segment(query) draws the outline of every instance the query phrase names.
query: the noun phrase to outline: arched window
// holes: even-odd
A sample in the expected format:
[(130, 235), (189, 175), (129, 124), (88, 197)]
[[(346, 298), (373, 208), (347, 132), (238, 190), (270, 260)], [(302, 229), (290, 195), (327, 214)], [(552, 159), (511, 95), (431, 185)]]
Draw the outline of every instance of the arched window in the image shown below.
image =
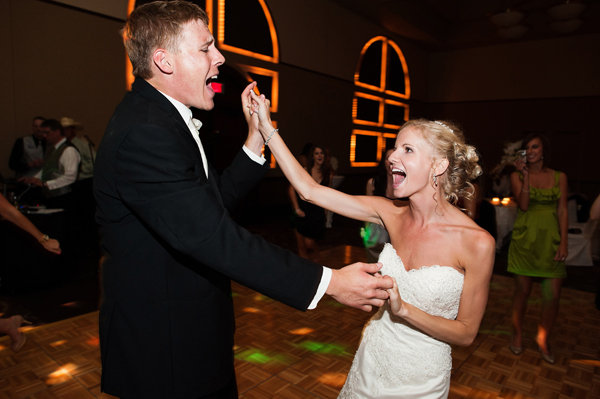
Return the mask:
[(352, 112), (353, 124), (353, 129), (350, 142), (350, 162), (352, 167), (368, 167), (377, 165), (386, 149), (393, 147), (397, 131), (409, 117), (410, 84), (406, 62), (400, 49), (395, 42), (382, 36), (378, 36), (368, 41), (362, 49), (356, 73), (354, 77), (355, 89)]
[[(218, 25), (216, 34), (217, 44), (220, 50), (237, 54), (242, 57), (242, 62), (233, 62), (236, 68), (244, 72), (249, 82), (256, 81), (259, 89), (271, 100), (271, 110), (274, 126), (277, 127), (276, 116), (278, 110), (279, 76), (278, 68), (279, 60), (279, 47), (276, 29), (270, 12), (264, 0), (216, 0), (218, 4)], [(265, 156), (270, 162), (270, 168), (276, 168), (275, 159), (266, 146), (263, 150)], [(251, 30), (246, 28), (248, 20), (253, 21)]]
[[(277, 112), (278, 106), (278, 78), (277, 65), (279, 61), (279, 48), (276, 30), (269, 10), (264, 0), (218, 0), (218, 15), (217, 44), (219, 49), (241, 55), (248, 58), (246, 63), (236, 63), (237, 67), (248, 74), (249, 81), (256, 80), (260, 89), (264, 91), (266, 96), (271, 99), (271, 112)], [(247, 20), (253, 21), (251, 30), (239, 27), (247, 27)], [(267, 66), (257, 66), (265, 64), (257, 61), (258, 60), (267, 62)]]

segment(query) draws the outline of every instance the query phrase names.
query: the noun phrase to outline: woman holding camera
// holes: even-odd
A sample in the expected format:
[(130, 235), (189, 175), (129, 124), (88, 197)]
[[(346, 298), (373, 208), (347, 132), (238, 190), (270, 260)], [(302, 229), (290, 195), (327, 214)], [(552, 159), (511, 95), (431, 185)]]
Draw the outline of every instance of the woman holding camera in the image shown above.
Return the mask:
[(512, 310), (512, 319), (513, 331), (510, 349), (516, 356), (522, 354), (522, 326), (528, 298), (531, 291), (533, 278), (542, 278), (542, 313), (536, 337), (538, 349), (543, 359), (553, 365), (555, 358), (548, 345), (548, 338), (557, 315), (562, 282), (566, 275), (565, 260), (567, 256), (568, 215), (567, 208), (567, 177), (565, 173), (554, 170), (546, 166), (549, 149), (545, 137), (534, 133), (526, 136), (523, 140), (524, 157), (517, 160), (515, 164), (517, 170), (511, 174), (511, 187), (518, 206), (518, 214), (514, 226), (508, 256), (508, 271), (515, 274), (516, 285)]

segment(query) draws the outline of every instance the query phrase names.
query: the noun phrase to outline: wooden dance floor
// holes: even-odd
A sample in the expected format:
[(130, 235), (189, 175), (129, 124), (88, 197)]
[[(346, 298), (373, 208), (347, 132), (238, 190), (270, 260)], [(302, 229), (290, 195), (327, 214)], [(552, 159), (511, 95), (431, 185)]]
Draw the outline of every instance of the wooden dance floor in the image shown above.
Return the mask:
[[(600, 398), (600, 311), (595, 310), (593, 293), (565, 288), (563, 292), (557, 324), (551, 343), (557, 360), (555, 365), (546, 364), (538, 354), (533, 340), (540, 309), (538, 283), (534, 287), (525, 324), (525, 352), (517, 357), (508, 350), (510, 325), (509, 313), (513, 286), (511, 278), (494, 275), (491, 285), (490, 300), (479, 334), (474, 344), (467, 348), (454, 348), (450, 398)], [(341, 306), (326, 296), (316, 311), (299, 312), (234, 283), (234, 296), (237, 324), (235, 355), (240, 398), (335, 398), (343, 384), (359, 341), (362, 327), (370, 314)], [(100, 393), (100, 364), (96, 311), (50, 324), (32, 327), (27, 330), (28, 341), (19, 353), (10, 351), (8, 337), (0, 338), (0, 399), (111, 398)], [(337, 246), (322, 253), (324, 264), (339, 266), (364, 259), (363, 248), (348, 246)]]

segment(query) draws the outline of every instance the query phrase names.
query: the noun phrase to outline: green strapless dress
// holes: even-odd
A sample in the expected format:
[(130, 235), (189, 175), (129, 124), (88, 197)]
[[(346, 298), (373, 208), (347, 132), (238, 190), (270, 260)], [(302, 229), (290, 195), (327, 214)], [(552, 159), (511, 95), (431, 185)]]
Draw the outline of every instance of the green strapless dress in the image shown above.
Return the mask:
[(508, 253), (508, 271), (515, 274), (534, 277), (555, 278), (566, 278), (566, 269), (564, 261), (555, 261), (554, 257), (560, 243), (560, 233), (557, 212), (558, 201), (561, 195), (559, 184), (559, 178), (560, 172), (555, 171), (555, 183), (553, 187), (545, 189), (530, 187), (530, 196), (528, 210), (524, 212), (519, 209), (514, 225)]

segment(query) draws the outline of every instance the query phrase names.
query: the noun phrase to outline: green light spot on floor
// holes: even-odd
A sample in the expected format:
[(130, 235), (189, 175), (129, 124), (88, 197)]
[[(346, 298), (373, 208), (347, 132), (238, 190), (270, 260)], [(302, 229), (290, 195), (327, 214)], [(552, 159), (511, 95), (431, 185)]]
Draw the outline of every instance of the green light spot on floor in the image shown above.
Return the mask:
[(257, 353), (254, 353), (247, 357), (248, 361), (256, 363), (264, 364), (268, 362), (269, 362), (270, 358), (267, 356), (261, 353)]
[(306, 341), (297, 345), (300, 347), (313, 352), (324, 354), (329, 354), (341, 356), (345, 355), (349, 355), (349, 353), (346, 349), (346, 347), (341, 345), (330, 343), (325, 343), (313, 341)]
[(257, 349), (247, 349), (235, 355), (235, 359), (241, 360), (252, 363), (259, 364), (276, 363), (280, 363), (284, 364), (288, 363), (287, 359), (285, 355), (277, 354), (271, 356)]

